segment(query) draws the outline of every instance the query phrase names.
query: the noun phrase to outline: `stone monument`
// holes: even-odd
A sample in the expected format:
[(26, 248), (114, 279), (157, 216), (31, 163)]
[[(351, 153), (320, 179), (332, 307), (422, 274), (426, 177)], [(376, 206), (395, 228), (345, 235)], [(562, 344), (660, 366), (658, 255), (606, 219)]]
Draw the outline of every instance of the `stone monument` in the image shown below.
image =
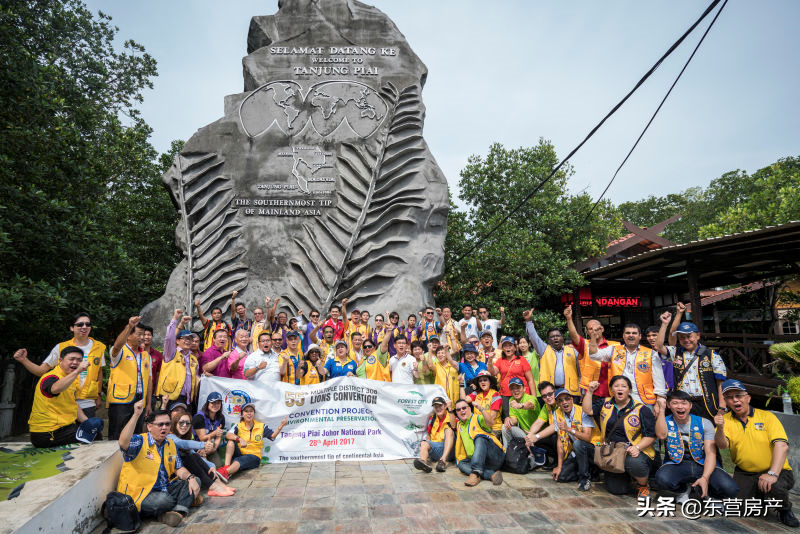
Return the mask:
[(263, 304), (265, 296), (280, 297), (280, 309), (294, 313), (318, 308), (324, 317), (330, 306), (348, 297), (348, 308), (414, 313), (433, 302), (432, 288), (443, 272), (448, 199), (447, 183), (422, 136), (425, 109), (420, 96), (428, 71), (391, 20), (378, 9), (353, 0), (283, 0), (276, 15), (254, 17), (249, 25), (248, 54), (243, 60), (245, 92), (225, 97), (224, 117), (196, 131), (162, 178), (181, 216), (175, 235), (185, 256), (172, 273), (163, 296), (143, 308), (144, 321), (163, 331), (175, 307), (191, 310), (197, 297), (206, 312), (218, 305), (228, 318), (231, 293), (236, 290), (249, 309)]

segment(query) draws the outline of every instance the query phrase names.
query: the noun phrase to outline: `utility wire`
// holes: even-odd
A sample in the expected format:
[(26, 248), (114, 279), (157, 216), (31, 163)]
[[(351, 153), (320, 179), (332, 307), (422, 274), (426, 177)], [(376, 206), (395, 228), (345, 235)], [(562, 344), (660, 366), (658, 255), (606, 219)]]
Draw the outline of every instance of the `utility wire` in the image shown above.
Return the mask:
[(665, 59), (675, 51), (680, 45), (713, 9), (718, 5), (721, 0), (713, 0), (701, 15), (678, 40), (673, 43), (670, 47), (633, 87), (605, 116), (571, 152), (554, 168), (548, 176), (544, 179), (482, 237), (475, 242), (468, 250), (460, 255), (454, 262), (454, 266), (458, 264), (478, 247), (498, 229), (544, 186), (561, 168), (596, 132), (639, 88), (658, 68)]
[(705, 31), (681, 70), (642, 131), (622, 162), (616, 170), (611, 179), (580, 225), (583, 226), (588, 220), (597, 206), (611, 186), (618, 174), (629, 158), (641, 140), (652, 123), (693, 58), (717, 19), (724, 9), (729, 0), (725, 0)]

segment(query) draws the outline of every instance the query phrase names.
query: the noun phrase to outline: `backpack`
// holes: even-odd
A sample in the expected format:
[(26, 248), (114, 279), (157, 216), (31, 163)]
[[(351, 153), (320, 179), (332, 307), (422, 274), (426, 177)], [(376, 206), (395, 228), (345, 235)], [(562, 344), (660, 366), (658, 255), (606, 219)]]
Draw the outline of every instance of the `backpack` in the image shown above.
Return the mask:
[(528, 473), (530, 469), (529, 460), (529, 451), (524, 438), (516, 437), (510, 440), (506, 449), (505, 458), (503, 463), (502, 470), (513, 473), (520, 474), (524, 474)]
[(122, 532), (131, 533), (137, 532), (141, 528), (141, 523), (138, 511), (132, 498), (128, 495), (114, 491), (108, 494), (105, 502), (101, 508), (101, 515), (106, 520), (107, 526), (104, 532), (110, 532), (112, 528)]

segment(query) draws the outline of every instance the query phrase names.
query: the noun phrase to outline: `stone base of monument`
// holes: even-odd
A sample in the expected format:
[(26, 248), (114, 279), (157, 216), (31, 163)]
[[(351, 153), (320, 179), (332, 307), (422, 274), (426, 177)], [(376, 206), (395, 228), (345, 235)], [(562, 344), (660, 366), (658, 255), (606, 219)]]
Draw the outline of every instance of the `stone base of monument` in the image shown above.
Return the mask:
[[(800, 415), (794, 414), (787, 414), (775, 411), (775, 414), (781, 422), (786, 432), (790, 446), (789, 450), (788, 459), (792, 470), (796, 473), (800, 472)], [(796, 483), (792, 491), (795, 495), (800, 495), (800, 483)]]
[[(71, 458), (65, 461), (61, 472), (49, 477), (27, 481), (18, 496), (10, 500), (0, 501), (0, 534), (15, 533), (60, 534), (64, 533), (81, 534), (92, 532), (101, 522), (100, 509), (108, 493), (115, 490), (122, 460), (117, 441), (103, 441), (89, 445), (83, 445), (69, 451)], [(30, 444), (16, 443), (0, 443), (1, 448), (17, 450)]]

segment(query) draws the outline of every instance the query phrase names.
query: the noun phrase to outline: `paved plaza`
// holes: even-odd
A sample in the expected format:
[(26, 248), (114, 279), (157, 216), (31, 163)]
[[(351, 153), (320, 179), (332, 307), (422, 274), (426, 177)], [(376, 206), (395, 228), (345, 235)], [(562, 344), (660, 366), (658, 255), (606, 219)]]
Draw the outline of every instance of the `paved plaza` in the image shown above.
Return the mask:
[(146, 522), (141, 532), (147, 534), (179, 534), (323, 533), (332, 532), (387, 534), (409, 532), (478, 532), (597, 534), (682, 534), (711, 532), (729, 534), (757, 532), (799, 532), (782, 526), (773, 512), (768, 519), (742, 518), (708, 518), (689, 520), (677, 513), (675, 518), (640, 518), (637, 513), (635, 496), (617, 497), (609, 495), (600, 483), (587, 493), (577, 491), (576, 483), (556, 484), (546, 472), (517, 475), (504, 473), (504, 484), (496, 487), (486, 480), (473, 489), (464, 486), (465, 478), (451, 463), (446, 473), (423, 473), (414, 469), (411, 460), (353, 463), (275, 464), (235, 476), (229, 484), (238, 490), (234, 498), (208, 498), (200, 508), (193, 509), (185, 524), (175, 529), (155, 522)]

